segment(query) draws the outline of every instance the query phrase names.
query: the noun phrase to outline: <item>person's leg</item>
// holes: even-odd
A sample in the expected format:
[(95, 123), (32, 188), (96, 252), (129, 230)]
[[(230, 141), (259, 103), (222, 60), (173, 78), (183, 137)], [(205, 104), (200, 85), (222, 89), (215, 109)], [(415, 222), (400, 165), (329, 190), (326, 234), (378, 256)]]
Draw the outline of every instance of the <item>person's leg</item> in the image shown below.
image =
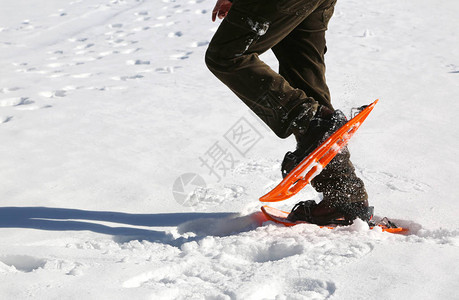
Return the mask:
[(356, 175), (354, 167), (350, 160), (350, 153), (346, 146), (337, 155), (326, 167), (321, 173), (312, 180), (311, 184), (317, 191), (323, 193), (323, 201), (322, 205), (332, 207), (338, 206), (344, 203), (357, 202), (366, 202), (368, 197), (365, 188), (363, 181)]
[(304, 91), (322, 105), (326, 106), (331, 109), (333, 109), (330, 99), (330, 94), (325, 77), (325, 63), (324, 56), (326, 52), (326, 45), (325, 34), (330, 18), (332, 17), (336, 0), (325, 1), (318, 7), (278, 44), (272, 48), (279, 62), (279, 72), (289, 83), (292, 87), (300, 89)]
[(310, 14), (326, 0), (235, 0), (233, 6), (215, 34), (209, 45), (206, 55), (206, 63), (210, 70), (259, 116), (279, 137), (284, 138), (289, 136), (292, 132), (290, 127), (292, 120), (302, 113), (305, 119), (312, 119), (318, 108), (318, 103), (301, 89), (292, 87), (285, 78), (275, 72), (258, 58), (258, 55), (268, 50), (281, 41), (293, 30)]
[[(299, 53), (295, 47), (299, 44), (292, 39), (296, 35), (301, 35), (301, 25), (316, 25), (317, 20), (327, 23), (333, 12), (334, 0), (236, 0), (232, 8), (220, 26), (209, 46), (206, 56), (206, 62), (209, 69), (241, 99), (280, 137), (284, 138), (290, 135), (293, 129), (308, 136), (311, 131), (307, 129), (310, 121), (317, 112), (319, 103), (309, 95), (315, 96), (322, 105), (331, 108), (330, 98), (324, 75), (325, 71), (323, 56), (326, 50), (325, 45), (324, 29), (309, 34), (313, 41), (302, 36), (303, 42), (312, 46), (307, 53)], [(312, 182), (313, 186), (324, 194), (323, 206), (328, 209), (335, 204), (342, 202), (366, 201), (366, 193), (361, 180), (356, 177), (354, 170), (346, 154), (341, 154)], [(276, 55), (280, 61), (282, 77), (258, 59), (258, 55), (275, 46)], [(294, 67), (295, 59), (289, 62), (281, 57), (288, 57), (289, 53), (297, 56), (298, 61), (304, 54), (309, 58), (298, 64), (298, 68), (291, 70), (288, 66)], [(322, 135), (313, 133), (312, 143), (316, 143)], [(292, 121), (301, 121), (301, 125), (291, 129)], [(355, 185), (346, 179), (353, 176), (357, 178)], [(315, 133), (320, 133), (327, 129), (320, 125)], [(349, 192), (350, 183), (355, 192)], [(349, 198), (349, 194), (361, 196)], [(285, 47), (276, 47), (283, 44)]]
[[(287, 35), (280, 43), (273, 47), (273, 51), (278, 59), (280, 74), (288, 81), (291, 86), (305, 91), (307, 95), (311, 96), (322, 105), (332, 109), (329, 90), (325, 78), (325, 66), (324, 57), (326, 50), (325, 32), (332, 14), (336, 0), (324, 2)], [(361, 202), (367, 205), (367, 194), (362, 180), (355, 175), (355, 170), (350, 160), (350, 154), (347, 147), (338, 154), (316, 178), (312, 180), (312, 186), (319, 192), (323, 192), (323, 200), (314, 211), (317, 216), (325, 216), (337, 207), (352, 207), (346, 204), (353, 202)], [(306, 156), (317, 147), (320, 141), (317, 137), (323, 136), (324, 132), (321, 128), (321, 122), (313, 121), (298, 139), (300, 143), (299, 147), (304, 149), (297, 161)], [(302, 152), (297, 150), (296, 154)]]

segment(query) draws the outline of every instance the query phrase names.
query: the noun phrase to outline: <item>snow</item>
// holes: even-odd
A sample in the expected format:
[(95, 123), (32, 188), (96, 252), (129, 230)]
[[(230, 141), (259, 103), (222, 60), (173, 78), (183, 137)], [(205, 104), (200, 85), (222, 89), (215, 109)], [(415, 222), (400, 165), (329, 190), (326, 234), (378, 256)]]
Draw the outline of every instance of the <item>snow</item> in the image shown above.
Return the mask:
[[(281, 180), (280, 163), (286, 151), (294, 149), (294, 139), (280, 140), (205, 68), (203, 56), (217, 24), (210, 21), (214, 0), (90, 0), (1, 1), (0, 17), (0, 199), (0, 299), (288, 299), (455, 299), (459, 288), (457, 212), (459, 144), (456, 140), (459, 85), (459, 38), (457, 34), (459, 5), (456, 1), (339, 1), (328, 31), (327, 76), (335, 106), (345, 112), (379, 98), (378, 105), (349, 144), (354, 164), (365, 182), (377, 217), (387, 217), (411, 230), (408, 235), (395, 235), (369, 229), (363, 222), (332, 230), (304, 224), (289, 228), (262, 221), (258, 199)], [(275, 206), (288, 211), (298, 200), (321, 199), (309, 186), (296, 196)], [(276, 69), (275, 57), (269, 52), (261, 57)]]

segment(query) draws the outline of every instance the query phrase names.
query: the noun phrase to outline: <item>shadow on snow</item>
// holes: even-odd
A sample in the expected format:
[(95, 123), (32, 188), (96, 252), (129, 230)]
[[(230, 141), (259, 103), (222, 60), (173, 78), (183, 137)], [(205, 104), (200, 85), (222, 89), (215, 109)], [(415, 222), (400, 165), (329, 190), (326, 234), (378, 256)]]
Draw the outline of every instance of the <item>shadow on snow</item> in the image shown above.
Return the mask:
[[(115, 241), (120, 243), (132, 240), (144, 240), (165, 243), (176, 246), (192, 240), (197, 240), (209, 235), (216, 236), (224, 236), (251, 230), (262, 224), (260, 213), (256, 213), (246, 216), (241, 216), (235, 213), (171, 213), (149, 214), (134, 214), (117, 212), (80, 210), (76, 209), (40, 207), (0, 207), (0, 228), (24, 228), (57, 231), (90, 231), (103, 234), (112, 235)], [(133, 226), (176, 227), (179, 234), (192, 233), (176, 238), (168, 232), (124, 226), (117, 227), (91, 222), (92, 221), (118, 223)]]

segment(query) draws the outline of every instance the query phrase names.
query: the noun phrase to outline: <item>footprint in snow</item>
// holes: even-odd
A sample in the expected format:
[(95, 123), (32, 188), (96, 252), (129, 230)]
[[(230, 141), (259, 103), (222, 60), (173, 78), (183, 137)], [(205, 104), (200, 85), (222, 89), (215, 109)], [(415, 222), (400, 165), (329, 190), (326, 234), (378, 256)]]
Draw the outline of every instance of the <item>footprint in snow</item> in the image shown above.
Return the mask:
[(166, 66), (168, 67), (164, 67), (156, 68), (155, 71), (156, 72), (163, 74), (169, 74), (174, 73), (174, 70), (179, 68), (181, 67), (175, 66)]
[(133, 29), (132, 28), (132, 32), (136, 32), (145, 31), (151, 29), (151, 27), (147, 26), (143, 27), (137, 27)]
[(139, 79), (143, 78), (145, 76), (138, 74), (130, 76), (118, 76), (110, 78), (113, 80), (122, 81), (123, 81)]
[(147, 21), (151, 19), (151, 17), (147, 16), (140, 16), (142, 17), (138, 17), (138, 18), (134, 20), (137, 22)]
[(150, 61), (146, 60), (129, 60), (125, 62), (127, 63), (125, 64), (130, 65), (150, 65)]
[(63, 9), (59, 9), (58, 12), (50, 15), (52, 17), (63, 17), (67, 15), (67, 14)]
[(191, 11), (188, 9), (179, 9), (174, 12), (176, 14), (185, 13)]
[(135, 15), (140, 16), (144, 16), (149, 15), (149, 12), (147, 11), (139, 11), (141, 12), (136, 12)]
[(79, 45), (74, 48), (74, 50), (81, 50), (90, 48), (94, 46), (96, 44), (92, 43), (88, 43), (90, 44), (83, 45)]
[(67, 91), (65, 90), (56, 90), (54, 91), (48, 91), (40, 92), (39, 95), (48, 98), (57, 98), (55, 97), (61, 98), (67, 96)]
[(13, 87), (9, 88), (2, 88), (0, 89), (0, 93), (4, 93), (4, 94), (20, 90), (21, 89), (23, 88), (20, 87)]
[(176, 31), (178, 32), (170, 32), (168, 35), (169, 39), (170, 38), (180, 37), (184, 35), (183, 34), (181, 31)]
[(176, 60), (181, 60), (188, 59), (190, 54), (194, 53), (190, 51), (191, 52), (186, 52), (174, 54), (169, 56), (171, 58), (169, 59)]
[(0, 124), (2, 124), (7, 123), (13, 119), (13, 116), (0, 116)]
[(80, 38), (69, 38), (68, 41), (71, 42), (84, 42), (88, 40), (88, 38), (84, 37)]
[(123, 27), (123, 24), (121, 23), (117, 23), (115, 24), (111, 24), (110, 23), (109, 28), (119, 28)]
[(120, 52), (120, 53), (125, 54), (130, 54), (138, 51), (142, 49), (140, 48), (128, 48), (130, 49), (126, 49)]
[[(51, 50), (53, 51), (48, 51), (47, 54), (54, 55), (60, 55), (64, 54), (64, 51), (62, 50)], [(56, 58), (57, 60), (57, 57)]]
[(14, 98), (9, 98), (1, 100), (0, 101), (0, 107), (12, 107), (17, 106), (26, 105), (34, 103), (33, 101), (29, 100), (29, 98), (27, 97), (12, 97)]
[(34, 67), (29, 67), (31, 68), (19, 68), (15, 70), (16, 72), (23, 73), (27, 73), (38, 72), (38, 69)]
[(6, 255), (1, 257), (0, 258), (0, 263), (12, 267), (12, 271), (18, 271), (27, 273), (32, 272), (40, 268), (43, 268), (47, 262), (45, 259), (36, 258), (31, 256), (23, 255)]
[(165, 15), (162, 16), (160, 16), (155, 19), (159, 20), (163, 20), (168, 18), (172, 16), (168, 15), (167, 16)]
[(189, 46), (194, 47), (200, 47), (207, 46), (209, 43), (209, 41), (198, 41), (191, 43), (191, 45)]

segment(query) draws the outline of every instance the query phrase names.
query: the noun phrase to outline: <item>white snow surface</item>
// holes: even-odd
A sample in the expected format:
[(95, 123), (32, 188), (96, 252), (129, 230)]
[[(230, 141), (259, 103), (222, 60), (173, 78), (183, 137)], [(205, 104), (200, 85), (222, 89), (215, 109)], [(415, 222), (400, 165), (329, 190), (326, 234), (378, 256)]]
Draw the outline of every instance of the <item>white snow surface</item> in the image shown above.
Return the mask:
[[(303, 224), (289, 229), (260, 219), (258, 198), (280, 181), (280, 163), (285, 152), (294, 148), (294, 139), (279, 140), (235, 96), (208, 71), (204, 63), (204, 52), (218, 24), (210, 21), (214, 0), (82, 0), (0, 1), (0, 299), (422, 299), (459, 299), (459, 245), (457, 217), (459, 211), (457, 118), (459, 98), (459, 2), (451, 0), (339, 1), (328, 30), (327, 75), (335, 106), (350, 115), (351, 109), (380, 98), (380, 102), (349, 144), (356, 169), (365, 182), (377, 217), (388, 217), (411, 230), (407, 235), (394, 235), (371, 229), (360, 220), (352, 226), (331, 230)], [(273, 206), (288, 210), (298, 201), (322, 197), (309, 187), (293, 198)], [(275, 57), (269, 52), (261, 58), (277, 69)]]

